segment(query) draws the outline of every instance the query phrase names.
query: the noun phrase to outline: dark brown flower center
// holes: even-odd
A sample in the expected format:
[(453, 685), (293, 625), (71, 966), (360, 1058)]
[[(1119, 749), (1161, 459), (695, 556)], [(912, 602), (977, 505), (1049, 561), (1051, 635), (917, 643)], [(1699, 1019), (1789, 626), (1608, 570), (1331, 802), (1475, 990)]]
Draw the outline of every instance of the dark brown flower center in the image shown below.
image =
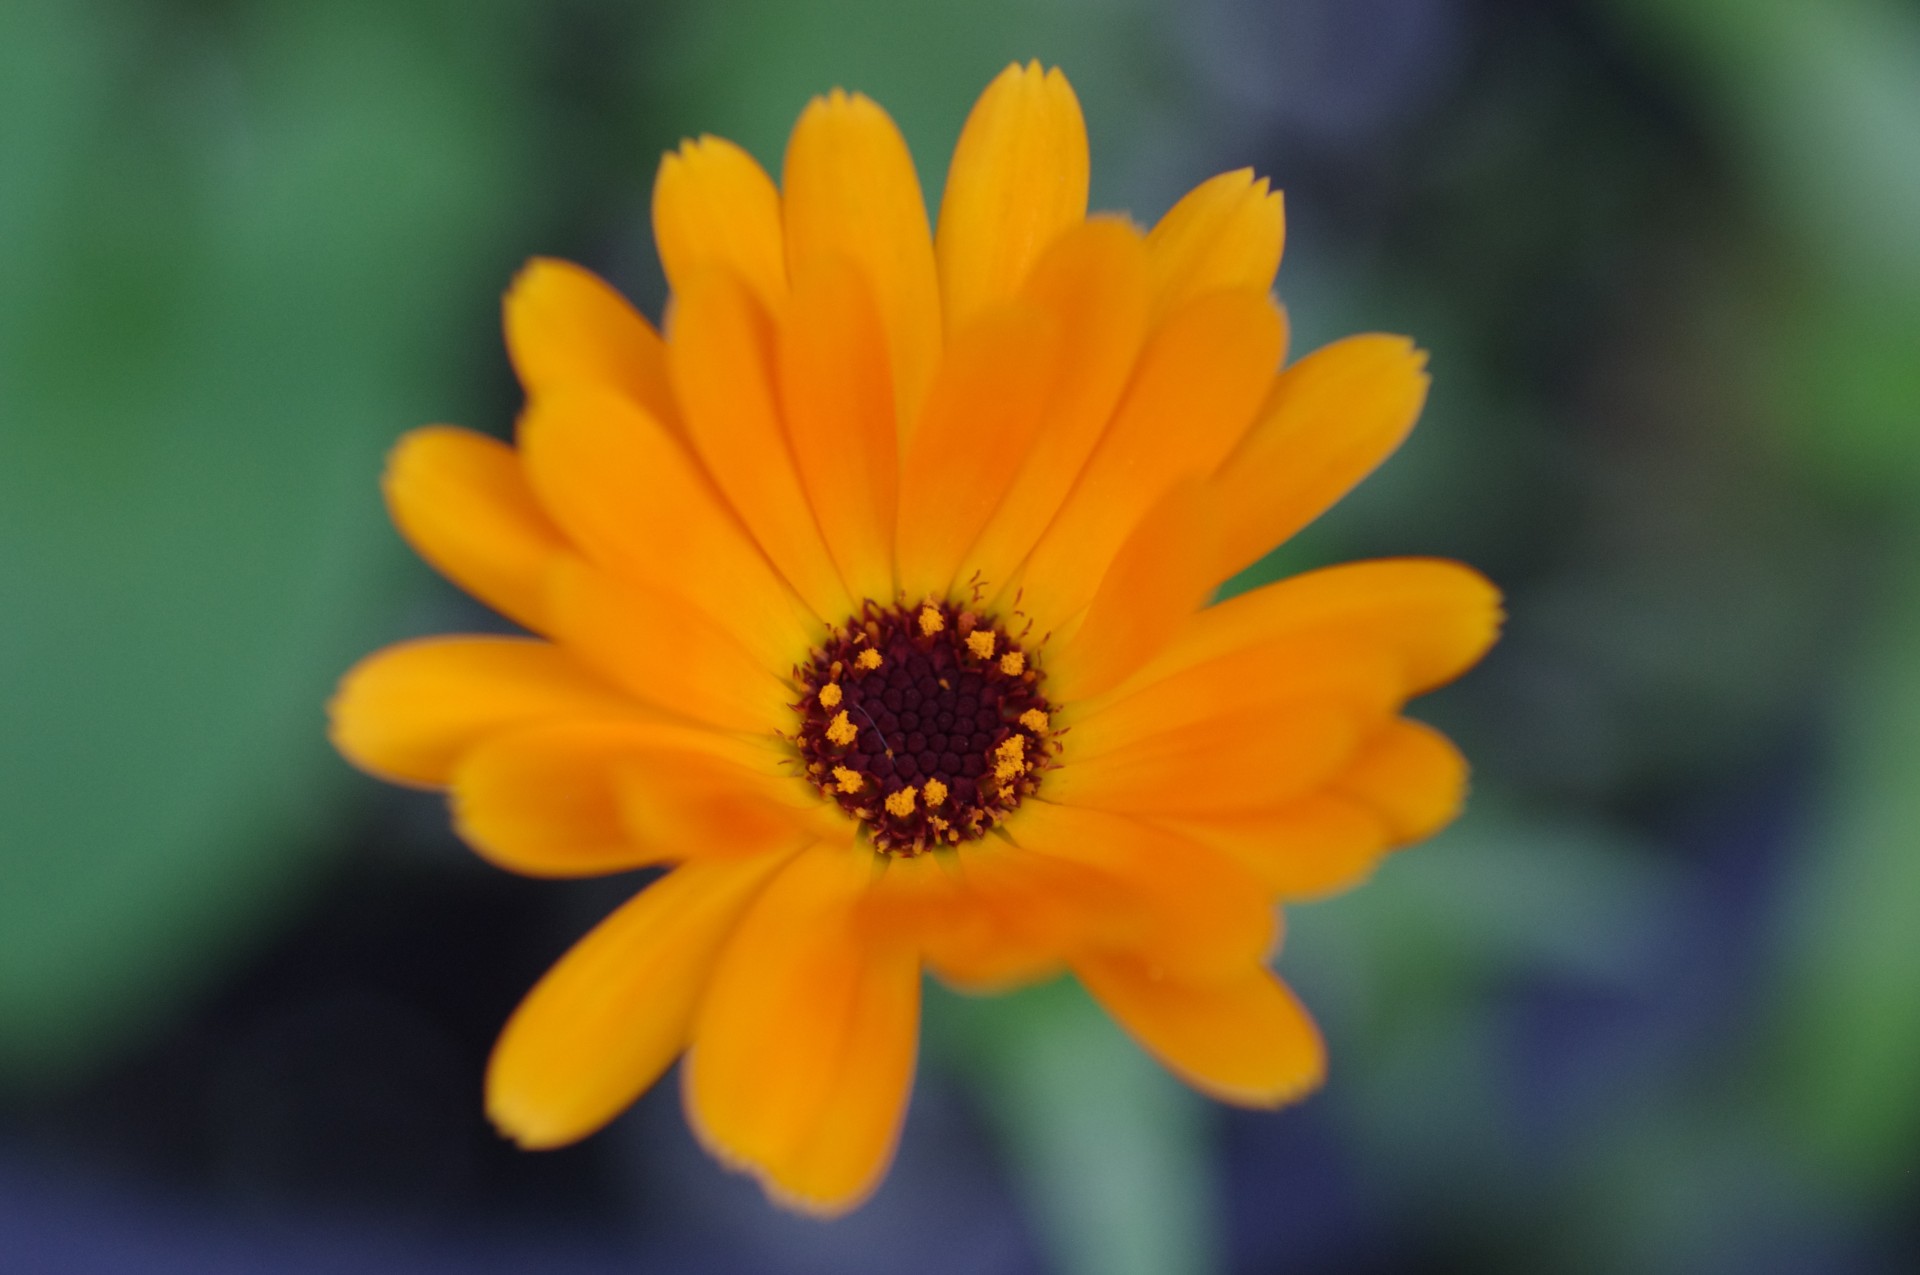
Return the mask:
[(864, 827), (877, 850), (904, 857), (977, 838), (1035, 791), (1052, 754), (1051, 707), (1042, 695), (1034, 659), (1000, 625), (949, 603), (867, 609), (829, 637), (797, 675), (805, 696), (795, 706), (800, 722), (797, 738), (809, 780)]

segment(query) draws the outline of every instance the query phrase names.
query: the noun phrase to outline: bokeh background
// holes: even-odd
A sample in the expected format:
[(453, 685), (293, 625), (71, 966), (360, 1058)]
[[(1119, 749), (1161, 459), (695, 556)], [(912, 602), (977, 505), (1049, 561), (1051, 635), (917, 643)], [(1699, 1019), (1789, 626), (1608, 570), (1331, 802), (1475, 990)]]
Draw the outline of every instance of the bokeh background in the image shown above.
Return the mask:
[[(654, 0), (14, 1), (0, 6), (0, 1269), (25, 1272), (1193, 1272), (1872, 1272), (1920, 1270), (1920, 6), (1898, 0), (1056, 0)], [(700, 130), (735, 136), (776, 170), (785, 129), (809, 94), (842, 84), (885, 102), (920, 156), (931, 198), (972, 96), (1009, 59), (1062, 64), (1080, 91), (1094, 140), (1094, 203), (1151, 220), (1201, 177), (1250, 163), (1286, 189), (1291, 233), (1279, 284), (1302, 350), (1356, 329), (1409, 332), (1432, 350), (1436, 383), (1422, 429), (1371, 483), (1255, 574), (1364, 555), (1436, 552), (1477, 563), (1510, 593), (1510, 633), (1481, 669), (1424, 705), (1478, 763), (1469, 815), (1354, 894), (1293, 911), (1281, 966), (1324, 1020), (1334, 1064), (1325, 1092), (1280, 1115), (1223, 1110), (1168, 1081), (1069, 987), (982, 1003), (936, 992), (901, 1162), (867, 1209), (830, 1227), (778, 1214), (694, 1149), (670, 1082), (584, 1146), (527, 1156), (496, 1140), (480, 1118), (480, 1072), (494, 1030), (538, 972), (635, 882), (524, 882), (480, 865), (450, 837), (439, 803), (355, 776), (323, 744), (321, 703), (355, 657), (395, 637), (497, 624), (411, 559), (383, 518), (375, 478), (400, 431), (436, 419), (507, 431), (518, 402), (498, 337), (498, 294), (529, 254), (581, 260), (657, 314), (663, 293), (646, 214), (659, 152)]]

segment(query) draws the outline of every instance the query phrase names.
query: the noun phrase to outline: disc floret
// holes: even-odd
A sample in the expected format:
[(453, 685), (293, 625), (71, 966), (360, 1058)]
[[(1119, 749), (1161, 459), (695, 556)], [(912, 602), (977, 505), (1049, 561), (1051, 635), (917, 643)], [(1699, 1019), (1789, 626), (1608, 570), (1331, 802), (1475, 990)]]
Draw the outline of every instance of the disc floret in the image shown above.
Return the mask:
[(809, 781), (862, 825), (876, 850), (907, 857), (979, 837), (1035, 792), (1055, 752), (1051, 708), (1041, 692), (1042, 675), (1033, 657), (999, 622), (952, 603), (933, 600), (884, 608), (871, 603), (834, 632), (795, 675), (801, 687), (797, 739)]

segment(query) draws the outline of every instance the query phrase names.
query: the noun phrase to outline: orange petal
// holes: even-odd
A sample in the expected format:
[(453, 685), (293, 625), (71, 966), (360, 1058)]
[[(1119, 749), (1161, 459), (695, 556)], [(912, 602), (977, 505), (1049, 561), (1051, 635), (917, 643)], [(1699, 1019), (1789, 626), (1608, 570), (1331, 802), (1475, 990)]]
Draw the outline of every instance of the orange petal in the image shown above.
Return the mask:
[(1265, 293), (1243, 290), (1205, 295), (1174, 314), (1151, 338), (1115, 417), (1053, 523), (1039, 543), (1023, 574), (1024, 594), (1021, 606), (1043, 633), (1057, 629), (1086, 605), (1119, 547), (1149, 509), (1183, 477), (1210, 475), (1250, 425), (1283, 353), (1285, 323)]
[(868, 283), (888, 333), (898, 419), (904, 432), (911, 425), (938, 361), (942, 338), (937, 273), (925, 202), (906, 144), (890, 116), (865, 96), (838, 91), (812, 101), (800, 117), (789, 140), (783, 167), (783, 208), (790, 273), (797, 279), (817, 260), (841, 256), (854, 262)]
[(525, 391), (531, 396), (568, 386), (604, 386), (626, 396), (670, 428), (677, 427), (678, 413), (668, 382), (663, 342), (648, 322), (613, 288), (582, 267), (553, 259), (535, 258), (517, 276), (504, 301), (505, 330), (510, 355)]
[(837, 619), (851, 612), (853, 604), (836, 570), (800, 480), (778, 409), (772, 332), (767, 315), (740, 281), (725, 272), (707, 271), (681, 283), (671, 318), (669, 358), (674, 384), (685, 412), (687, 436), (734, 510), (797, 593), (822, 617)]
[(1168, 826), (1238, 860), (1257, 873), (1278, 898), (1290, 900), (1321, 898), (1357, 884), (1368, 876), (1391, 845), (1391, 834), (1377, 813), (1358, 800), (1330, 790), (1315, 792), (1275, 810), (1222, 813), (1215, 817), (1171, 821)]
[(965, 586), (954, 578), (968, 550), (997, 507), (1041, 427), (1059, 338), (1050, 318), (1031, 306), (1009, 303), (991, 310), (953, 340), (933, 384), (921, 423), (909, 442), (902, 465), (897, 532), (898, 573), (902, 590), (911, 601)]
[(875, 1187), (891, 1157), (911, 1082), (917, 1041), (920, 976), (914, 953), (903, 945), (868, 941), (854, 923), (857, 899), (870, 887), (873, 869), (867, 855), (843, 846), (809, 850), (774, 880), (747, 914), (717, 964), (683, 1075), (688, 1116), (705, 1144), (723, 1161), (751, 1170), (776, 1198), (811, 1212), (838, 1213), (852, 1207)]
[(1112, 696), (1062, 712), (1069, 729), (1063, 737), (1065, 760), (1075, 763), (1140, 746), (1151, 748), (1166, 734), (1187, 729), (1203, 734), (1210, 723), (1231, 717), (1277, 710), (1296, 701), (1343, 703), (1360, 715), (1381, 723), (1404, 699), (1403, 677), (1390, 652), (1346, 647), (1329, 640), (1253, 646), (1143, 684), (1130, 684)]
[(1091, 994), (1145, 1049), (1190, 1085), (1219, 1100), (1245, 1106), (1276, 1107), (1299, 1098), (1322, 1082), (1325, 1069), (1324, 1044), (1310, 1017), (1288, 989), (1266, 969), (1251, 964), (1239, 976), (1212, 981), (1183, 981), (1165, 976), (1143, 963), (1120, 956), (1076, 960), (1075, 972)]
[(584, 563), (575, 563), (554, 572), (550, 602), (555, 639), (609, 679), (658, 709), (722, 729), (763, 736), (785, 728), (791, 719), (792, 690), (731, 636), (673, 597), (644, 584), (620, 580)]
[(852, 837), (852, 830), (843, 814), (797, 776), (797, 763), (777, 741), (725, 741), (719, 748), (703, 741), (703, 746), (648, 753), (641, 763), (623, 769), (618, 779), (622, 824), (641, 842), (674, 848), (675, 856), (755, 854), (790, 848), (797, 836), (808, 842)]
[(1038, 261), (1021, 292), (1021, 298), (1054, 318), (1061, 345), (1056, 379), (1049, 393), (1044, 429), (1036, 437), (1015, 480), (958, 574), (965, 579), (976, 573), (995, 591), (1009, 581), (1061, 506), (1107, 426), (1132, 373), (1148, 330), (1148, 274), (1143, 235), (1123, 219), (1102, 215), (1063, 233)]
[(1364, 803), (1380, 816), (1396, 845), (1426, 839), (1456, 818), (1464, 802), (1468, 775), (1466, 759), (1444, 734), (1421, 722), (1400, 717), (1368, 741), (1349, 768), (1334, 784), (1334, 790)]
[(769, 668), (784, 670), (808, 647), (815, 623), (735, 520), (682, 446), (645, 412), (606, 392), (575, 389), (535, 398), (521, 419), (519, 434), (528, 475), (543, 502), (592, 558), (620, 576), (668, 593), (730, 634)]
[(1109, 690), (1161, 651), (1206, 602), (1219, 581), (1212, 571), (1217, 522), (1199, 480), (1187, 479), (1169, 491), (1124, 542), (1089, 605), (1084, 618), (1048, 662), (1049, 694), (1068, 704)]
[(988, 86), (972, 110), (953, 154), (942, 201), (935, 244), (947, 330), (958, 331), (988, 307), (1014, 297), (1034, 262), (1059, 234), (1085, 218), (1089, 176), (1088, 144), (1079, 103), (1062, 72), (1033, 63), (1009, 66)]
[[(1189, 973), (1226, 970), (1265, 959), (1278, 934), (1264, 885), (1242, 865), (1196, 842), (1129, 817), (1031, 799), (1007, 822), (1006, 831), (1016, 844), (1038, 856), (1083, 868), (1122, 888), (1121, 908), (1132, 914), (1131, 932), (1106, 924), (1104, 934), (1090, 927), (1083, 944), (1148, 953), (1157, 963)], [(1086, 901), (1108, 912), (1116, 909), (1111, 898), (1089, 897)]]
[(785, 294), (787, 283), (779, 193), (770, 177), (746, 151), (727, 139), (705, 136), (685, 142), (662, 158), (654, 186), (652, 212), (656, 244), (669, 284), (676, 292), (701, 271), (714, 265), (730, 271), (751, 287), (764, 307), (775, 308)]
[(1281, 259), (1285, 225), (1281, 193), (1269, 192), (1267, 178), (1256, 179), (1251, 168), (1217, 175), (1188, 193), (1156, 224), (1148, 239), (1155, 281), (1155, 312), (1163, 315), (1207, 292), (1246, 288), (1270, 291)]
[(558, 718), (645, 719), (652, 715), (552, 644), (530, 639), (486, 636), (422, 639), (389, 647), (364, 659), (345, 676), (329, 707), (331, 741), (353, 764), (393, 782), (429, 786), (443, 785), (461, 756), (487, 736), (503, 730)]
[(1046, 774), (1043, 789), (1048, 801), (1151, 816), (1200, 815), (1218, 811), (1272, 808), (1321, 785), (1347, 762), (1377, 719), (1377, 710), (1361, 709), (1345, 696), (1322, 699), (1306, 699), (1265, 706), (1166, 731), (1148, 739), (1089, 758), (1078, 756), (1070, 741), (1059, 768)]
[(806, 831), (807, 814), (773, 771), (741, 764), (741, 758), (765, 764), (772, 758), (724, 736), (694, 728), (568, 720), (500, 734), (470, 751), (455, 768), (451, 782), (454, 823), (461, 836), (482, 856), (509, 870), (537, 876), (586, 876), (699, 857), (750, 855), (794, 848), (815, 838)]
[(541, 630), (546, 574), (557, 557), (569, 551), (566, 542), (534, 500), (514, 450), (497, 440), (463, 429), (436, 425), (406, 434), (390, 454), (383, 484), (390, 513), (403, 535), (421, 556), (459, 586), (508, 617), (532, 629)]
[(1429, 384), (1425, 353), (1401, 337), (1366, 335), (1347, 338), (1309, 354), (1280, 375), (1262, 417), (1213, 480), (1213, 494), (1229, 532), (1223, 537), (1218, 570), (1222, 578), (1246, 567), (1324, 512), (1382, 463), (1403, 442), (1420, 414)]
[(863, 278), (844, 258), (816, 263), (796, 284), (779, 320), (778, 351), (781, 402), (799, 473), (828, 548), (848, 588), (856, 598), (886, 602), (894, 598), (893, 545), (897, 472), (897, 431), (885, 333)]
[[(1199, 612), (1170, 646), (1113, 696), (1114, 701), (1173, 674), (1225, 658), (1264, 649), (1273, 660), (1300, 664), (1310, 651), (1374, 653), (1390, 659), (1397, 669), (1401, 698), (1425, 692), (1460, 675), (1485, 653), (1497, 636), (1502, 617), (1499, 592), (1485, 578), (1462, 564), (1436, 559), (1390, 559), (1341, 565), (1309, 572), (1256, 589)], [(1083, 709), (1091, 716), (1099, 705)]]
[[(973, 886), (975, 874), (961, 866), (961, 854), (936, 853), (889, 861), (862, 906), (867, 924), (919, 949), (929, 969), (948, 984), (974, 994), (1000, 993), (1052, 977), (1064, 967), (1061, 945), (1036, 941), (1034, 936), (1008, 923)], [(970, 867), (983, 851), (1025, 855), (1011, 846), (976, 843), (963, 854)]]
[(1464, 800), (1467, 770), (1465, 761), (1447, 738), (1420, 722), (1395, 718), (1366, 742), (1346, 768), (1323, 789), (1275, 810), (1219, 814), (1173, 822), (1175, 829), (1239, 860), (1258, 873), (1281, 898), (1320, 898), (1359, 883), (1390, 848), (1427, 838), (1456, 816)]
[(602, 1127), (651, 1085), (686, 1045), (690, 1025), (715, 956), (734, 923), (782, 857), (768, 856), (757, 859), (698, 862), (678, 867), (607, 918), (574, 947), (542, 978), (511, 1016), (493, 1052), (486, 1075), (487, 1113), (501, 1131), (526, 1148), (547, 1148), (572, 1142)]

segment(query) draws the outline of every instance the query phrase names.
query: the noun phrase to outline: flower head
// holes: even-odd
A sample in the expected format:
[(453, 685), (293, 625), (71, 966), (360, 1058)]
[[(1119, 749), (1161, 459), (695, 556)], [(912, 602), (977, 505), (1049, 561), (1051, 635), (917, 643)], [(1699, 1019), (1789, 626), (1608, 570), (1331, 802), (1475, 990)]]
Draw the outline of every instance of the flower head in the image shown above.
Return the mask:
[(1086, 211), (1088, 157), (1079, 107), (1063, 75), (1012, 66), (987, 88), (963, 130), (933, 230), (903, 140), (878, 105), (838, 92), (812, 102), (793, 131), (779, 187), (737, 146), (705, 137), (665, 157), (655, 189), (655, 233), (673, 294), (664, 338), (608, 287), (576, 266), (534, 261), (506, 297), (507, 344), (528, 398), (513, 447), (451, 427), (415, 431), (396, 448), (385, 484), (394, 519), (423, 557), (536, 636), (432, 638), (378, 652), (348, 675), (333, 706), (333, 739), (361, 767), (399, 782), (447, 788), (459, 833), (487, 859), (525, 874), (574, 877), (663, 864), (670, 869), (584, 938), (534, 988), (507, 1024), (487, 1072), (487, 1109), (502, 1130), (531, 1148), (572, 1142), (613, 1118), (681, 1056), (688, 1117), (711, 1150), (796, 1206), (831, 1213), (861, 1200), (885, 1172), (911, 1083), (923, 969), (964, 990), (1000, 990), (1070, 971), (1144, 1047), (1197, 1088), (1231, 1102), (1277, 1106), (1319, 1083), (1324, 1051), (1310, 1019), (1266, 965), (1277, 939), (1273, 904), (1354, 884), (1391, 848), (1427, 836), (1457, 812), (1466, 766), (1442, 735), (1399, 714), (1404, 702), (1471, 666), (1495, 637), (1498, 597), (1477, 574), (1449, 562), (1394, 559), (1313, 572), (1207, 607), (1216, 586), (1320, 513), (1394, 450), (1425, 398), (1424, 356), (1400, 337), (1358, 336), (1284, 365), (1285, 319), (1271, 297), (1283, 230), (1280, 197), (1243, 170), (1205, 181), (1148, 231)]

